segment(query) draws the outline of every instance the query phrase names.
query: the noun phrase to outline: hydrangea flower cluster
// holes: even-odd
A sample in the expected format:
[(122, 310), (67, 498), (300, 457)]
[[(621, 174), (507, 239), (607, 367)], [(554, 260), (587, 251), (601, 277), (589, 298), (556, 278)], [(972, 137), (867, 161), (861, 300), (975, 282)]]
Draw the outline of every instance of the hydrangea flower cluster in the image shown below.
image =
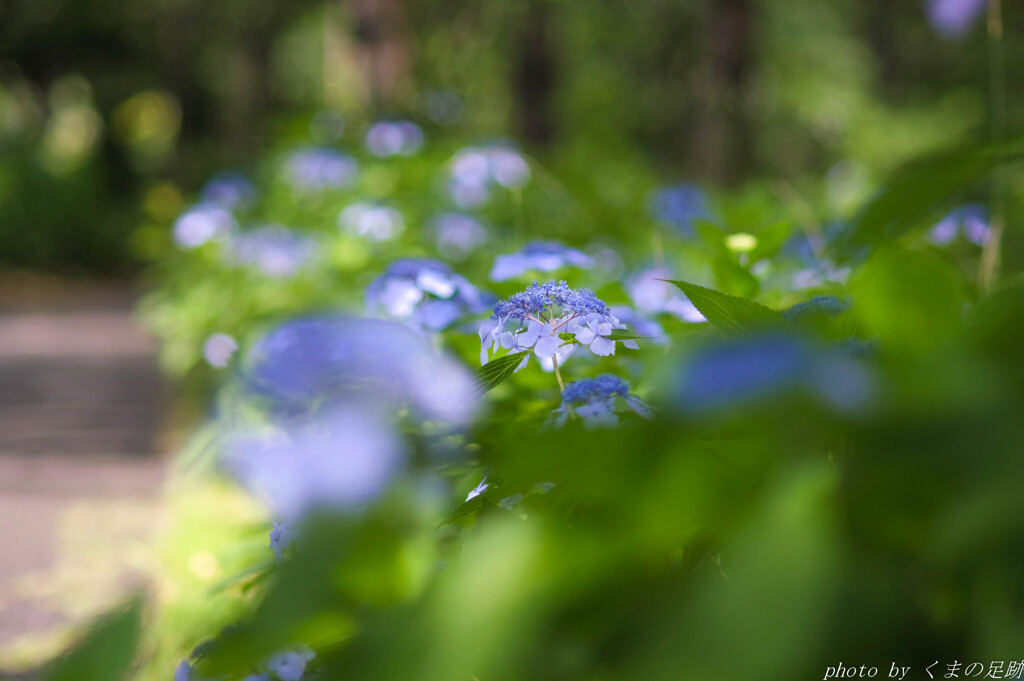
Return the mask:
[(281, 225), (266, 225), (250, 232), (238, 234), (230, 241), (229, 259), (239, 264), (254, 267), (267, 276), (273, 278), (289, 278), (296, 274), (315, 257), (318, 250), (316, 240), (310, 236), (301, 235)]
[(949, 39), (959, 38), (968, 32), (987, 7), (988, 0), (928, 0), (926, 7), (929, 20), (935, 30), (943, 37)]
[[(552, 363), (568, 358), (576, 344), (587, 346), (595, 355), (604, 356), (614, 354), (617, 341), (611, 338), (613, 331), (626, 328), (610, 311), (607, 305), (587, 289), (574, 290), (564, 282), (550, 281), (544, 284), (533, 283), (529, 288), (497, 303), (490, 324), (486, 324), (480, 329), (481, 349), (481, 363), (486, 364), (499, 347), (518, 353), (532, 349), (538, 357)], [(626, 347), (637, 349), (636, 340), (622, 340)], [(530, 354), (525, 354), (520, 369), (527, 364)], [(573, 335), (575, 342), (562, 337), (563, 333)], [(505, 329), (510, 323), (518, 326), (509, 332)]]
[(250, 206), (256, 199), (257, 193), (254, 184), (244, 175), (237, 172), (222, 172), (213, 176), (202, 189), (201, 196), (204, 203), (215, 205), (228, 210), (233, 210)]
[(523, 157), (515, 150), (506, 146), (494, 145), (483, 147), (471, 147), (459, 151), (452, 161), (449, 185), (449, 193), (456, 204), (463, 208), (470, 208), (480, 206), (488, 200), (490, 187), (495, 184), (512, 189), (520, 188), (528, 182), (531, 174), (529, 166)]
[(481, 222), (475, 218), (465, 214), (456, 212), (450, 212), (439, 216), (431, 222), (430, 229), (434, 233), (437, 249), (445, 257), (455, 260), (463, 260), (488, 239), (488, 231)]
[(449, 326), (463, 316), (478, 314), (486, 308), (484, 295), (464, 278), (456, 274), (444, 262), (428, 259), (402, 259), (393, 263), (366, 288), (366, 310), (371, 314), (381, 314), (406, 321), (416, 328), (429, 331), (439, 331)]
[(374, 203), (361, 202), (350, 205), (343, 209), (339, 215), (337, 225), (343, 232), (368, 238), (374, 241), (387, 241), (397, 237), (404, 231), (404, 221), (401, 214), (392, 208)]
[(226, 367), (239, 347), (237, 341), (229, 335), (222, 333), (215, 333), (208, 338), (204, 344), (203, 349), (203, 355), (207, 362), (213, 367), (218, 368), (222, 368)]
[(991, 233), (987, 212), (983, 206), (975, 204), (969, 204), (955, 208), (929, 230), (927, 239), (936, 245), (943, 246), (950, 244), (961, 234), (970, 242), (979, 246), (984, 246), (989, 240)]
[(618, 417), (615, 411), (617, 399), (622, 398), (635, 413), (644, 418), (651, 418), (651, 408), (637, 396), (630, 393), (628, 384), (618, 376), (606, 374), (593, 378), (586, 378), (567, 384), (562, 394), (563, 404), (553, 412), (551, 422), (560, 427), (564, 425), (571, 410), (582, 419), (584, 426), (589, 429), (614, 427), (618, 425)]
[(288, 158), (285, 164), (285, 173), (287, 181), (295, 188), (315, 192), (346, 187), (353, 183), (358, 172), (358, 167), (354, 159), (343, 153), (334, 149), (325, 147), (310, 147), (295, 151)]
[(869, 403), (875, 388), (873, 380), (866, 367), (855, 359), (856, 355), (841, 347), (825, 348), (812, 344), (800, 336), (777, 333), (768, 333), (757, 336), (721, 342), (700, 348), (688, 358), (675, 388), (675, 400), (680, 409), (693, 413), (705, 413), (725, 410), (754, 403), (775, 400), (792, 393), (802, 393), (816, 402), (840, 411), (856, 411)]
[(354, 403), (364, 406), (375, 404), (385, 411), (408, 408), (415, 416), (454, 425), (467, 424), (475, 414), (477, 399), (472, 378), (461, 364), (437, 352), (425, 338), (405, 325), (394, 321), (325, 316), (292, 320), (272, 330), (254, 344), (244, 363), (246, 386), (252, 397), (260, 397), (272, 411), (283, 414), (302, 413)]
[(653, 194), (650, 200), (650, 210), (656, 219), (674, 226), (683, 236), (692, 236), (694, 227), (693, 222), (698, 219), (708, 219), (710, 214), (705, 193), (698, 186), (688, 183), (683, 183), (673, 186), (662, 187)]
[[(297, 522), (310, 512), (318, 510), (350, 511), (361, 507), (378, 497), (402, 468), (405, 460), (404, 448), (388, 420), (375, 409), (345, 404), (306, 423), (282, 425), (276, 429), (242, 433), (227, 440), (223, 465), (242, 485), (265, 503), (276, 517), (287, 523)], [(288, 534), (279, 534), (273, 542), (283, 551), (282, 538), (287, 543)]]
[(380, 121), (371, 126), (366, 135), (365, 142), (370, 153), (377, 157), (410, 156), (416, 153), (424, 144), (424, 135), (420, 127), (410, 121)]
[(553, 241), (536, 241), (528, 243), (519, 252), (498, 256), (495, 260), (490, 276), (491, 281), (500, 282), (515, 278), (532, 271), (551, 272), (566, 267), (591, 268), (595, 264), (591, 257), (578, 250)]
[(172, 235), (175, 242), (181, 249), (192, 249), (197, 248), (213, 240), (221, 240), (229, 238), (237, 228), (237, 223), (234, 217), (226, 207), (210, 202), (203, 202), (190, 207), (177, 218), (172, 227)]

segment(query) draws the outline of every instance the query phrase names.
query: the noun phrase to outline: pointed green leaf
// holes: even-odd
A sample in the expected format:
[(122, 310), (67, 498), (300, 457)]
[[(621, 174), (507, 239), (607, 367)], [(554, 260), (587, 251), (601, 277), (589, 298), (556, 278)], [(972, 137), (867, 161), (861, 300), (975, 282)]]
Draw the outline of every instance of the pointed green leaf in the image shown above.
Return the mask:
[(520, 364), (527, 355), (523, 353), (512, 353), (492, 360), (478, 369), (476, 373), (476, 381), (479, 389), (483, 392), (489, 391), (501, 383), (514, 373)]
[(712, 325), (727, 333), (747, 334), (759, 327), (784, 325), (786, 321), (779, 313), (753, 301), (729, 295), (710, 289), (683, 281), (667, 280), (679, 288)]

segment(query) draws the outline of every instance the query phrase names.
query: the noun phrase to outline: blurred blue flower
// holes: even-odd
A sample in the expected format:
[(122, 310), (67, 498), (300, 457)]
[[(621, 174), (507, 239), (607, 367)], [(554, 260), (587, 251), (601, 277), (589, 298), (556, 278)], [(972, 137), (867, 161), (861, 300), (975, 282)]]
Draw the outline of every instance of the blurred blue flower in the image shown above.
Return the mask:
[(225, 171), (213, 176), (202, 189), (201, 196), (204, 203), (218, 206), (227, 210), (233, 210), (247, 207), (255, 201), (257, 194), (255, 186), (245, 175), (237, 172)]
[(473, 417), (478, 401), (472, 377), (461, 364), (437, 352), (426, 338), (400, 322), (342, 317), (313, 317), (288, 322), (274, 329), (257, 342), (247, 357), (245, 368), (249, 390), (268, 399), (275, 410), (302, 411), (352, 401), (393, 409), (409, 406), (419, 417), (438, 420), (455, 425), (464, 425)]
[(282, 563), (284, 556), (284, 552), (294, 541), (294, 531), (291, 522), (287, 521), (278, 522), (274, 521), (270, 534), (270, 548), (274, 551), (276, 563)]
[(471, 208), (481, 205), (489, 199), (489, 188), (494, 184), (510, 189), (522, 188), (529, 181), (531, 174), (529, 165), (519, 152), (503, 144), (479, 147), (471, 147), (460, 150), (452, 160), (449, 184), (449, 192), (456, 204), (463, 208)]
[(818, 295), (809, 300), (794, 305), (788, 308), (781, 313), (788, 321), (799, 323), (809, 319), (835, 316), (848, 309), (849, 304), (831, 295)]
[(277, 675), (283, 681), (300, 681), (304, 675), (307, 663), (316, 656), (309, 648), (300, 648), (294, 651), (286, 652), (273, 656), (267, 663), (267, 667)]
[(430, 331), (439, 331), (449, 326), (463, 316), (478, 314), (486, 308), (488, 302), (482, 294), (464, 278), (456, 274), (445, 264), (439, 261), (427, 259), (404, 259), (393, 262), (383, 274), (373, 280), (366, 290), (366, 304), (368, 313), (384, 315), (409, 322), (415, 328)]
[[(572, 353), (575, 344), (562, 338), (562, 334), (572, 334), (578, 344), (587, 346), (594, 355), (603, 356), (614, 354), (616, 341), (611, 336), (615, 330), (626, 329), (612, 314), (606, 304), (587, 289), (570, 289), (566, 282), (550, 281), (544, 284), (533, 283), (529, 288), (497, 303), (490, 323), (481, 327), (479, 331), (481, 342), (481, 363), (486, 364), (499, 347), (506, 349), (513, 353), (525, 353), (520, 369), (525, 367), (530, 356), (526, 351), (532, 349), (537, 356), (554, 364), (554, 360), (563, 361)], [(638, 348), (635, 340), (623, 340), (626, 347)]]
[(625, 285), (627, 292), (639, 311), (649, 314), (669, 313), (684, 321), (693, 323), (706, 322), (705, 318), (677, 287), (665, 281), (675, 278), (667, 269), (656, 267), (640, 271), (627, 278)]
[(293, 276), (313, 260), (318, 251), (316, 240), (311, 236), (298, 234), (281, 225), (267, 225), (248, 232), (235, 234), (230, 243), (229, 258), (235, 263), (256, 268), (265, 275), (274, 278), (288, 278)]
[(703, 190), (694, 184), (682, 183), (677, 185), (662, 187), (655, 191), (651, 197), (649, 204), (652, 215), (657, 219), (675, 227), (684, 236), (692, 236), (694, 228), (694, 221), (698, 219), (711, 219), (711, 214), (707, 205), (707, 197)]
[(491, 281), (499, 282), (518, 277), (533, 271), (548, 273), (566, 267), (591, 268), (594, 260), (582, 252), (553, 241), (532, 241), (517, 252), (498, 256), (495, 260), (490, 276)]
[(589, 429), (614, 427), (618, 425), (618, 417), (616, 413), (616, 400), (622, 398), (635, 413), (644, 418), (651, 418), (651, 408), (636, 396), (630, 393), (628, 384), (622, 379), (611, 374), (604, 374), (594, 378), (586, 378), (567, 384), (562, 394), (563, 404), (553, 412), (549, 422), (560, 427), (564, 425), (569, 415), (570, 408), (580, 417), (585, 428)]
[(874, 391), (873, 380), (866, 367), (845, 353), (816, 346), (802, 338), (781, 334), (768, 334), (748, 338), (724, 341), (698, 349), (687, 361), (675, 389), (675, 400), (684, 411), (705, 412), (727, 409), (765, 401), (793, 392), (802, 392), (840, 411), (854, 411), (866, 406)]
[(231, 236), (237, 227), (237, 222), (228, 210), (218, 205), (210, 203), (201, 203), (192, 206), (179, 216), (173, 226), (173, 237), (179, 248), (190, 249), (196, 248), (212, 240), (223, 240)]
[(404, 230), (404, 220), (399, 212), (391, 208), (378, 204), (366, 202), (350, 204), (340, 212), (338, 219), (338, 227), (343, 231), (350, 234), (369, 238), (374, 241), (387, 241), (398, 237)]
[(355, 181), (358, 171), (358, 167), (355, 161), (347, 155), (334, 149), (325, 147), (309, 147), (293, 151), (285, 163), (286, 179), (294, 188), (311, 191), (320, 191), (350, 186)]
[(292, 523), (314, 510), (354, 510), (378, 497), (402, 469), (405, 459), (405, 450), (392, 423), (375, 409), (344, 405), (318, 414), (316, 418), (266, 431), (240, 432), (228, 437), (222, 464), (241, 485), (266, 503), (276, 517)]
[(958, 38), (966, 34), (985, 11), (988, 0), (926, 0), (926, 10), (928, 18), (936, 32), (945, 38), (950, 39)]
[(203, 353), (204, 357), (209, 364), (216, 368), (225, 368), (238, 348), (238, 344), (236, 340), (229, 335), (221, 333), (217, 333), (210, 336), (203, 345)]
[(430, 224), (430, 230), (434, 233), (437, 249), (444, 257), (455, 260), (463, 260), (488, 239), (488, 231), (478, 219), (462, 213), (450, 212), (441, 215), (432, 220)]
[(961, 234), (970, 242), (979, 246), (984, 246), (991, 237), (991, 229), (987, 211), (984, 206), (977, 204), (967, 204), (953, 209), (929, 230), (927, 237), (934, 245), (945, 246), (952, 242)]
[(414, 155), (424, 144), (424, 135), (419, 126), (409, 121), (381, 121), (371, 126), (366, 135), (365, 144), (372, 155), (379, 157), (404, 156)]
[(192, 676), (193, 669), (190, 663), (186, 660), (182, 660), (177, 667), (175, 672), (174, 681), (193, 681), (193, 674)]

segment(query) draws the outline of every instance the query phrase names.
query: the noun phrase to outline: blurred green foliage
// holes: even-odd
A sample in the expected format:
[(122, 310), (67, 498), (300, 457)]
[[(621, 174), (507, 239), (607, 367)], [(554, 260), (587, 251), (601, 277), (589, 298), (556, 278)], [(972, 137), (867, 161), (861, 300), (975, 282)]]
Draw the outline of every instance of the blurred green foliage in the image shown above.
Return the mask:
[[(883, 0), (779, 3), (745, 0), (581, 4), (534, 0), (453, 5), (435, 2), (233, 1), (212, 6), (194, 1), (148, 4), (44, 1), (0, 6), (0, 230), (0, 263), (68, 271), (123, 272), (153, 254), (127, 237), (134, 227), (169, 220), (176, 196), (189, 193), (219, 168), (253, 166), (271, 140), (303, 123), (307, 112), (330, 108), (356, 127), (380, 117), (409, 116), (428, 126), (428, 135), (464, 139), (512, 135), (559, 176), (568, 179), (585, 167), (594, 192), (616, 204), (627, 201), (652, 174), (736, 187), (768, 176), (806, 195), (816, 213), (843, 217), (884, 174), (916, 155), (945, 146), (986, 125), (986, 54), (983, 31), (977, 28), (958, 41), (945, 40), (930, 27), (917, 3), (896, 7)], [(1018, 17), (1008, 11), (1005, 24), (1008, 68), (1021, 63)], [(1010, 120), (1020, 108), (1018, 93), (1008, 92)], [(820, 184), (825, 172), (832, 178), (827, 192)]]

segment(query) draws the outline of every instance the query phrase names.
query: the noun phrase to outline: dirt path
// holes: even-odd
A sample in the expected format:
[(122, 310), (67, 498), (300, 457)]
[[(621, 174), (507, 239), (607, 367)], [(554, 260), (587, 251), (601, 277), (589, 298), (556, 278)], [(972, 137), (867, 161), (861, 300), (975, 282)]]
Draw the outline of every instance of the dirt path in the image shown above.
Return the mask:
[(0, 342), (0, 669), (28, 667), (61, 645), (71, 625), (102, 610), (137, 582), (151, 556), (148, 543), (159, 520), (159, 497), (166, 464), (156, 456), (155, 440), (164, 414), (165, 389), (156, 367), (153, 342), (131, 321), (131, 294), (124, 289), (102, 289), (102, 295), (32, 302), (31, 310), (17, 309), (26, 298), (3, 296), (0, 304)]

